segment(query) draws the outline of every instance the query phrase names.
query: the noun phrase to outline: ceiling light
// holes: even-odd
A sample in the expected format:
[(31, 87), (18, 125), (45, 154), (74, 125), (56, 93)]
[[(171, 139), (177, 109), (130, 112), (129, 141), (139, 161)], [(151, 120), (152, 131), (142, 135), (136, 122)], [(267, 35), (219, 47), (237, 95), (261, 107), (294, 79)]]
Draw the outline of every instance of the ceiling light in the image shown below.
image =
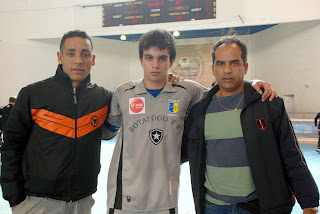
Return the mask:
[(121, 35), (120, 38), (120, 40), (126, 40), (126, 35)]
[(174, 38), (175, 37), (181, 36), (180, 35), (179, 31), (174, 31), (173, 34)]

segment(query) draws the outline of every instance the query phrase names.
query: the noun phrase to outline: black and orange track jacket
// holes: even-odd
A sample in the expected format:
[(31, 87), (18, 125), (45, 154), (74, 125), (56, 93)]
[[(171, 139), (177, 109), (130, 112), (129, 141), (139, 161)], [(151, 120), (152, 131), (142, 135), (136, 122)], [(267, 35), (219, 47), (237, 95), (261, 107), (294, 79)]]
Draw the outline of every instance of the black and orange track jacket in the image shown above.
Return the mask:
[(62, 70), (63, 66), (59, 65), (55, 76), (28, 86), (21, 90), (6, 126), (5, 143), (0, 147), (2, 160), (1, 183), (4, 199), (8, 200), (11, 206), (21, 203), (28, 195), (67, 201), (75, 201), (90, 195), (96, 191), (98, 174), (100, 170), (100, 150), (102, 130), (108, 111), (112, 96), (111, 92), (90, 82), (90, 75), (74, 90), (70, 79)]

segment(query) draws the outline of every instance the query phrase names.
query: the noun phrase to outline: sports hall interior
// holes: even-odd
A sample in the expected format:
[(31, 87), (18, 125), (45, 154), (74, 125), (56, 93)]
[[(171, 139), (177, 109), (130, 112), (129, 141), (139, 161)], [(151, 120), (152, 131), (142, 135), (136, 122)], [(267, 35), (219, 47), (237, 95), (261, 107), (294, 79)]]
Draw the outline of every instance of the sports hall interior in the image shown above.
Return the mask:
[[(176, 37), (177, 47), (177, 57), (171, 72), (188, 77), (186, 73), (188, 64), (192, 71), (191, 78), (209, 87), (214, 79), (211, 72), (210, 52), (212, 45), (224, 35), (238, 35), (248, 46), (248, 60), (249, 68), (245, 80), (259, 79), (269, 82), (279, 95), (284, 99), (287, 111), (293, 124), (308, 165), (318, 184), (320, 184), (320, 170), (318, 164), (320, 160), (320, 154), (315, 152), (318, 135), (314, 127), (314, 118), (320, 110), (319, 92), (320, 88), (320, 73), (319, 58), (320, 42), (319, 38), (320, 32), (320, 1), (316, 0), (301, 1), (297, 0), (271, 0), (267, 1), (245, 0), (216, 0), (215, 18), (208, 19), (147, 24), (133, 24), (107, 27), (103, 25), (103, 8), (105, 4), (135, 2), (126, 0), (0, 0), (0, 107), (7, 105), (9, 96), (17, 96), (21, 88), (34, 82), (39, 81), (54, 75), (58, 63), (57, 58), (57, 53), (62, 35), (68, 31), (78, 29), (86, 31), (92, 38), (96, 60), (96, 64), (91, 71), (91, 81), (112, 91), (121, 83), (142, 78), (143, 74), (138, 55), (138, 41), (140, 36), (148, 30), (158, 28), (167, 30), (171, 32), (179, 31), (181, 35)], [(108, 141), (102, 141), (101, 165), (102, 169), (99, 178), (98, 192), (94, 195), (96, 202), (93, 209), (93, 213), (105, 213), (106, 207), (106, 186), (107, 172), (115, 139)], [(183, 163), (181, 175), (179, 213), (194, 213), (188, 170), (188, 165)], [(0, 213), (5, 214), (11, 213), (7, 202), (3, 200), (0, 192)], [(292, 213), (299, 213), (299, 205), (296, 205)], [(126, 35), (127, 40), (120, 40), (120, 35)]]

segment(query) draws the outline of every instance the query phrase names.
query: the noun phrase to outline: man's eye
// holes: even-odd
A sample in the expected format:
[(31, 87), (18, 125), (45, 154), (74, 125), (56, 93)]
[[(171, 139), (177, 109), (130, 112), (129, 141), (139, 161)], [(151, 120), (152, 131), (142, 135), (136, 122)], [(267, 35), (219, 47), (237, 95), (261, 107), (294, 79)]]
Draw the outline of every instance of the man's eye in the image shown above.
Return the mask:
[(151, 61), (152, 59), (152, 57), (146, 57), (145, 56), (146, 60)]
[(166, 60), (166, 58), (160, 58), (161, 63), (162, 62)]
[(239, 64), (239, 62), (233, 62), (234, 67), (235, 66), (238, 66)]
[(90, 57), (90, 54), (86, 53), (82, 54), (83, 57)]
[(67, 56), (74, 56), (74, 53), (67, 53)]

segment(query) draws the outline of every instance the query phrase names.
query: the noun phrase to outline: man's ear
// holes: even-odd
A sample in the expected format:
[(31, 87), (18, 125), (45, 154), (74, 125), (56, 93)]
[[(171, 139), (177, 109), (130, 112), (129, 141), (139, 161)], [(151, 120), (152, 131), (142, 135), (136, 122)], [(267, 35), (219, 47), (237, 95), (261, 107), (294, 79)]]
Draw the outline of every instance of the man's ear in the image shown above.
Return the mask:
[(92, 66), (96, 65), (95, 64), (95, 55), (93, 54), (92, 62)]
[(215, 76), (214, 71), (214, 65), (212, 65), (211, 68), (213, 76)]
[(171, 60), (170, 63), (169, 68), (171, 68), (174, 62), (174, 60)]
[(248, 63), (246, 63), (245, 66), (245, 73), (244, 73), (246, 76), (248, 69)]
[(60, 52), (57, 52), (58, 63), (61, 64), (62, 64), (62, 59), (61, 61), (62, 53), (63, 52), (58, 51)]

